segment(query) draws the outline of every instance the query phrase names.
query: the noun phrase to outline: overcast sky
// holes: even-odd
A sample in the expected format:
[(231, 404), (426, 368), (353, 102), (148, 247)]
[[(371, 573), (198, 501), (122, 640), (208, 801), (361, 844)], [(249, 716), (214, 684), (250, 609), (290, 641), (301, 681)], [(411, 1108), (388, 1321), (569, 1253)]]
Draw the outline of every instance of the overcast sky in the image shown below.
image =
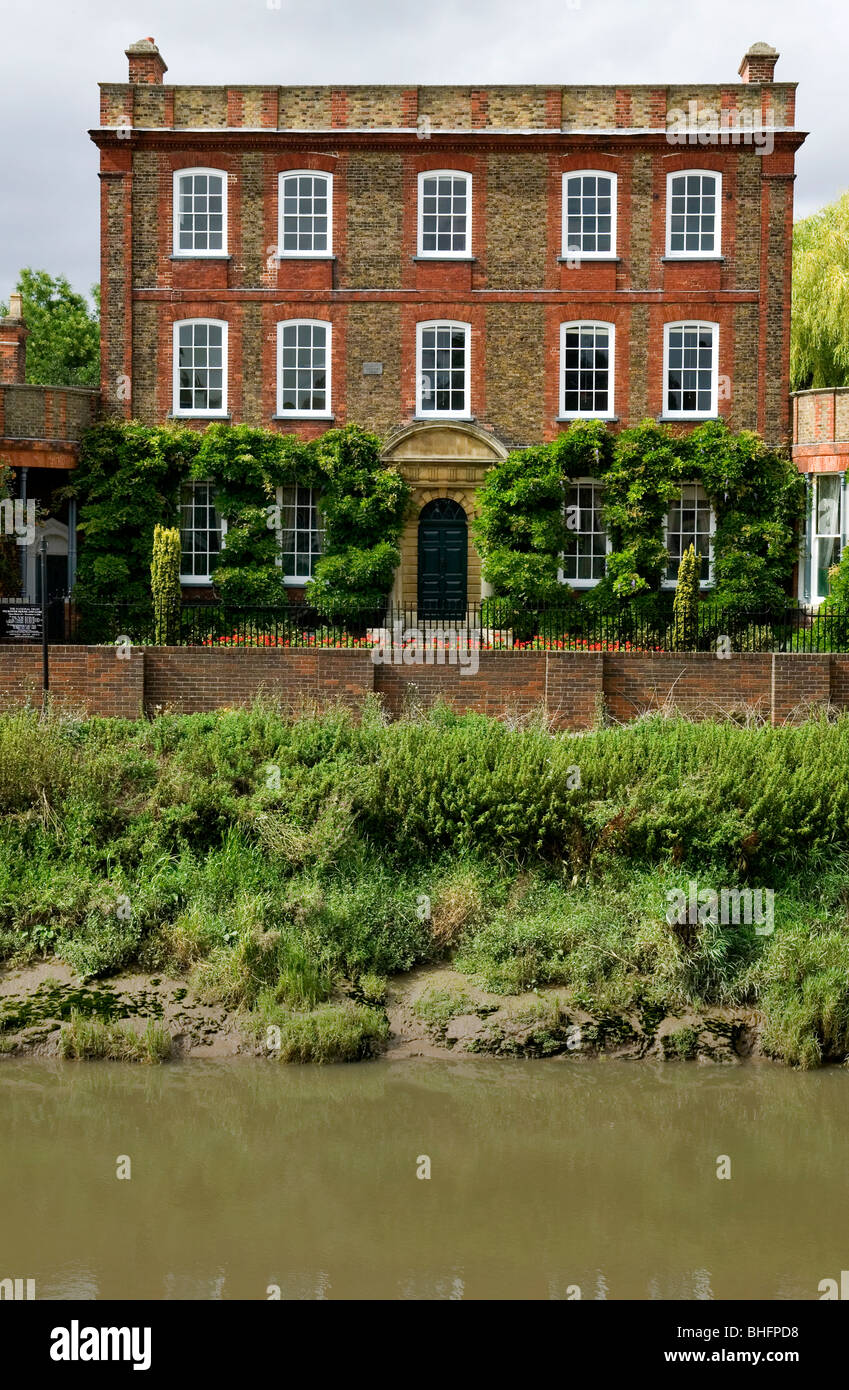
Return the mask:
[(343, 84), (550, 83), (554, 84), (736, 82), (740, 59), (752, 42), (764, 40), (780, 50), (777, 78), (799, 81), (797, 125), (811, 134), (797, 157), (796, 216), (806, 216), (849, 187), (846, 98), (849, 76), (849, 15), (845, 0), (661, 0), (278, 0), (229, 0), (0, 0), (3, 64), (0, 85), (0, 300), (6, 299), (23, 265), (65, 275), (83, 292), (99, 277), (97, 152), (86, 134), (98, 121), (98, 81), (127, 81), (126, 46), (153, 34), (169, 69), (165, 80), (175, 83)]

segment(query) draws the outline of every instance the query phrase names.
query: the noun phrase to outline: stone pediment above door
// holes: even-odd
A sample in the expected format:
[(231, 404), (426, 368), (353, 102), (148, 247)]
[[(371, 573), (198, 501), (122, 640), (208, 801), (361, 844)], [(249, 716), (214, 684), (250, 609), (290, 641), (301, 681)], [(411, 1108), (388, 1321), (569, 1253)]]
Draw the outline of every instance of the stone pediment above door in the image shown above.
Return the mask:
[(396, 465), (407, 475), (409, 464), (455, 463), (471, 465), (476, 471), (487, 468), (506, 457), (508, 450), (496, 436), (475, 425), (437, 421), (412, 424), (397, 432), (387, 443), (383, 451), (383, 459)]

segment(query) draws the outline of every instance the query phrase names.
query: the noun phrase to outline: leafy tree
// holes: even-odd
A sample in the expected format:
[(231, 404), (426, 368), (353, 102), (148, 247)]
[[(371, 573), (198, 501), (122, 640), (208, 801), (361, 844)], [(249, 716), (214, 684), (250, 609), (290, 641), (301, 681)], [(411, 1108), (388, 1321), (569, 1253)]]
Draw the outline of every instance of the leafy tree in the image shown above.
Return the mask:
[[(99, 286), (91, 287), (96, 307), (93, 311), (85, 298), (75, 292), (65, 277), (25, 268), (21, 272), (15, 289), (22, 295), (23, 316), (28, 330), (26, 379), (29, 384), (68, 386), (95, 386), (99, 384), (100, 365)], [(8, 314), (8, 306), (0, 304), (0, 316)]]
[(816, 387), (849, 385), (849, 195), (847, 191), (834, 203), (797, 224), (794, 230), (793, 247), (793, 298), (791, 328), (791, 385), (794, 390)]

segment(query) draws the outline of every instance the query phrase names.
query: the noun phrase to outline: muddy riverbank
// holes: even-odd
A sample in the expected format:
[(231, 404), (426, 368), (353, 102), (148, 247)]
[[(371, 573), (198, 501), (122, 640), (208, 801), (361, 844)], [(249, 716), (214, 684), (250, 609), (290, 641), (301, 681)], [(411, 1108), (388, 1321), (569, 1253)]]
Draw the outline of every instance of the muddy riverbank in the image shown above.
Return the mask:
[[(619, 1058), (736, 1063), (761, 1056), (761, 1018), (755, 1010), (714, 1008), (701, 1014), (686, 1010), (673, 1014), (656, 1009), (592, 1014), (578, 1006), (563, 989), (545, 989), (508, 996), (489, 993), (450, 967), (426, 966), (388, 980), (383, 1010), (388, 1028), (385, 1044), (373, 1051), (391, 1060), (470, 1054), (528, 1058), (609, 1056)], [(0, 971), (0, 1056), (53, 1057), (63, 1053), (63, 1036), (75, 1017), (138, 1036), (153, 1023), (170, 1039), (170, 1059), (274, 1056), (274, 1036), (256, 1038), (239, 1011), (201, 1002), (182, 979), (134, 972), (82, 983), (64, 963), (52, 960)]]

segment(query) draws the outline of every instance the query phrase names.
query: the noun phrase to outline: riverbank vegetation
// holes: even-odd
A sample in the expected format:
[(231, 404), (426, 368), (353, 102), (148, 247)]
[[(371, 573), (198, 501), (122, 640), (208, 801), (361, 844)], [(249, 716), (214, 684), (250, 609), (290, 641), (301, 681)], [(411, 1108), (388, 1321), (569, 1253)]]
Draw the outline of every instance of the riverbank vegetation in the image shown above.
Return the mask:
[[(357, 719), (342, 711), (288, 720), (272, 707), (133, 722), (21, 713), (0, 717), (0, 960), (16, 964), (55, 956), (87, 980), (129, 968), (184, 977), (200, 999), (238, 1011), (246, 1033), (283, 1060), (349, 1060), (373, 1054), (386, 1041), (385, 979), (428, 961), (449, 961), (470, 981), (500, 996), (558, 985), (579, 1009), (595, 1015), (657, 1015), (746, 1005), (761, 1013), (763, 1049), (784, 1061), (807, 1067), (849, 1055), (849, 717), (818, 718), (792, 728), (652, 718), (583, 735), (552, 734), (542, 721), (518, 727), (443, 709), (388, 725), (375, 703)], [(769, 921), (723, 921), (707, 907), (699, 920), (669, 921), (672, 897), (748, 888), (775, 895)], [(68, 1031), (67, 1055), (111, 1055), (103, 1038), (87, 1041), (79, 1018)]]

